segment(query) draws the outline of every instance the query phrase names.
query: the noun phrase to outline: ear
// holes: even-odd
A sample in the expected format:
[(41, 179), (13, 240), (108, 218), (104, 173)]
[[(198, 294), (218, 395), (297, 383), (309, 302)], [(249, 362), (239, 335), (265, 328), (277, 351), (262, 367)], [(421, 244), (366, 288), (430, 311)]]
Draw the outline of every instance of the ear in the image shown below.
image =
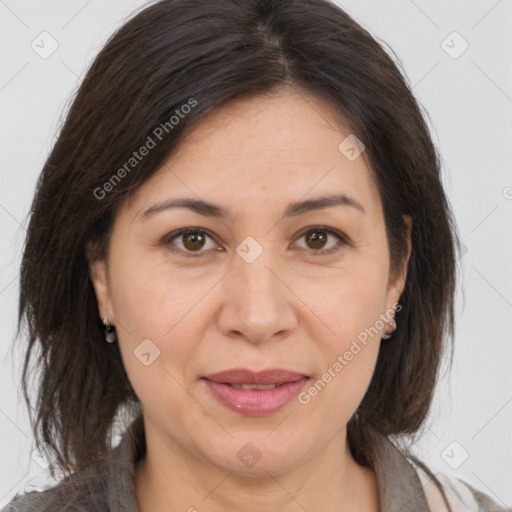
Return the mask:
[(394, 304), (398, 303), (400, 296), (402, 293), (406, 283), (408, 262), (410, 258), (411, 250), (412, 217), (409, 215), (403, 215), (403, 220), (406, 227), (407, 235), (407, 253), (401, 267), (397, 273), (398, 274), (388, 281), (388, 289), (386, 303), (387, 309), (393, 308)]
[(110, 325), (115, 325), (115, 318), (113, 313), (107, 264), (105, 260), (97, 257), (97, 247), (89, 242), (86, 249), (87, 259), (89, 263), (89, 273), (94, 288), (98, 306), (98, 312), (102, 322), (106, 316)]

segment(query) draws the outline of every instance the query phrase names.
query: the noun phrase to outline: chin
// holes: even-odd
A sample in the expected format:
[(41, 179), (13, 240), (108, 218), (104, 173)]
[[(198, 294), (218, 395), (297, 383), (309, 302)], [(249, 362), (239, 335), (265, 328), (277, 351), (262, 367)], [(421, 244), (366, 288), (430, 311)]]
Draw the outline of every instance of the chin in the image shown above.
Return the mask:
[(299, 453), (296, 449), (303, 444), (295, 442), (289, 446), (277, 442), (273, 443), (258, 436), (244, 436), (241, 440), (230, 439), (229, 447), (225, 447), (220, 454), (212, 454), (210, 461), (217, 466), (238, 476), (243, 477), (256, 478), (263, 477), (268, 478), (269, 474), (276, 475), (286, 473), (299, 465), (306, 455), (303, 451)]

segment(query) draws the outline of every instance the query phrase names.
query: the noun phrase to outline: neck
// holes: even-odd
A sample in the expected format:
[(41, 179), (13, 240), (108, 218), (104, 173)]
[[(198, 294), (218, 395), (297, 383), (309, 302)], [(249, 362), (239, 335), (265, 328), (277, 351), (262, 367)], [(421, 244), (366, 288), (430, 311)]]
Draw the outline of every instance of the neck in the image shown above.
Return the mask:
[(255, 476), (245, 476), (192, 456), (170, 438), (153, 432), (146, 436), (147, 447), (145, 456), (136, 467), (135, 486), (140, 512), (162, 512), (170, 510), (221, 512), (238, 511), (242, 509), (247, 512), (269, 512), (277, 510), (284, 512), (303, 512), (307, 510), (320, 510), (340, 512), (358, 510), (369, 512), (379, 512), (379, 497), (376, 477), (374, 472), (357, 464), (350, 453), (346, 437), (346, 429), (343, 429), (323, 450), (314, 457), (286, 472), (274, 473), (267, 471)]

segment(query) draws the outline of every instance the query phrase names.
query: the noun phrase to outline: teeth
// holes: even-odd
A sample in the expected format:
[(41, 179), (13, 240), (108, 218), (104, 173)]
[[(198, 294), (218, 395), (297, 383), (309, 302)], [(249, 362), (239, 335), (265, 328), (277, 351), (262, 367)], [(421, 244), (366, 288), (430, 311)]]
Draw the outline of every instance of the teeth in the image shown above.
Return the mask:
[(269, 384), (265, 385), (259, 384), (229, 384), (233, 387), (237, 389), (244, 390), (269, 390), (273, 389), (279, 385), (275, 384)]

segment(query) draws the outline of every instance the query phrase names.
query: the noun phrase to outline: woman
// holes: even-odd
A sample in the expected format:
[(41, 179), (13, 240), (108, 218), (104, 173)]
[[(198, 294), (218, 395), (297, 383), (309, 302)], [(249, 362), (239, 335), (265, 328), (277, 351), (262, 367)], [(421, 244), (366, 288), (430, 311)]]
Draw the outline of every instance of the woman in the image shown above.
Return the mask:
[[(30, 340), (24, 367), (24, 391), (28, 403), (28, 371), (33, 352), (40, 349), (41, 377), (33, 433), (55, 451), (57, 468), (69, 475), (47, 491), (15, 497), (5, 510), (119, 510), (149, 512), (164, 510), (309, 510), (413, 511), (442, 510), (506, 510), (462, 480), (436, 478), (423, 463), (389, 439), (417, 433), (428, 412), (441, 358), (453, 332), (456, 234), (448, 202), (441, 185), (438, 157), (417, 103), (396, 66), (378, 43), (343, 11), (328, 1), (163, 0), (144, 9), (113, 35), (89, 69), (41, 175), (32, 209), (21, 272), (20, 321), (26, 320)], [(132, 420), (117, 447), (111, 448), (113, 427), (127, 415)]]

